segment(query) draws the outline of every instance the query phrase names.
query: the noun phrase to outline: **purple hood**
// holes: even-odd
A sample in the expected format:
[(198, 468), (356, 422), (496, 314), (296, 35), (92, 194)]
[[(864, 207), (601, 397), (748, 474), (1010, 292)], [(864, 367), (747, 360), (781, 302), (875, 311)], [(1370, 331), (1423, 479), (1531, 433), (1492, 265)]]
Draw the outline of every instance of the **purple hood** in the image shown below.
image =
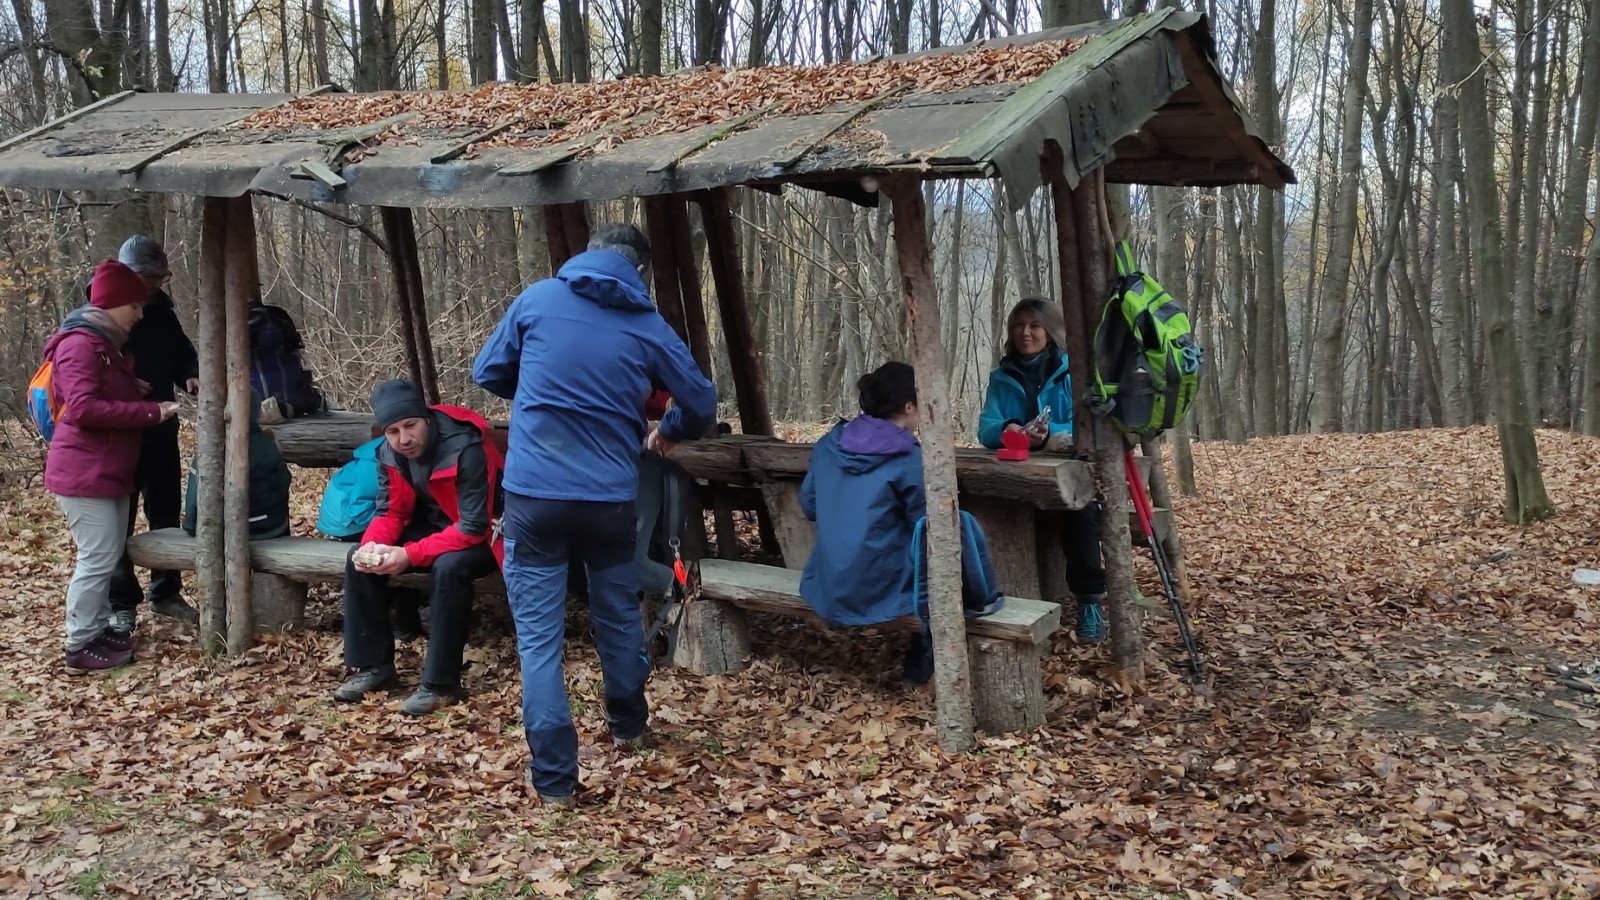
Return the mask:
[(840, 448), (847, 453), (870, 456), (897, 456), (909, 453), (919, 444), (913, 433), (888, 421), (863, 414), (845, 423), (840, 436)]

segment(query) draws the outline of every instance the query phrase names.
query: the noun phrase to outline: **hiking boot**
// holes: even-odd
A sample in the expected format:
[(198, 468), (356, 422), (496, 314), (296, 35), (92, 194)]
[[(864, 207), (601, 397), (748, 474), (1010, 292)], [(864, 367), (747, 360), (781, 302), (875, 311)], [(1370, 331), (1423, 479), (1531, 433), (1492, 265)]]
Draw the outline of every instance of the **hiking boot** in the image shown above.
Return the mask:
[(131, 635), (135, 630), (137, 623), (137, 614), (135, 609), (119, 609), (112, 612), (109, 623), (109, 629), (125, 635)]
[(420, 717), (441, 708), (461, 701), (466, 693), (459, 688), (436, 689), (425, 684), (417, 689), (400, 707), (400, 712), (406, 716)]
[(178, 594), (174, 594), (163, 597), (152, 597), (150, 601), (152, 611), (156, 614), (164, 617), (197, 623), (199, 616), (198, 611)]
[(538, 797), (543, 806), (554, 811), (562, 811), (571, 810), (577, 806), (576, 794), (554, 795), (548, 795), (540, 794), (534, 785), (532, 772), (531, 768), (525, 768), (523, 775), (523, 787), (530, 795)]
[(341, 702), (361, 702), (367, 693), (383, 690), (393, 685), (396, 680), (396, 671), (392, 664), (364, 667), (333, 691), (334, 698)]
[(636, 751), (644, 749), (649, 746), (650, 730), (648, 726), (637, 735), (628, 739), (612, 734), (613, 745), (631, 749)]
[(64, 653), (63, 665), (67, 674), (78, 675), (103, 673), (129, 664), (133, 658), (131, 650), (114, 650), (98, 643), (92, 642), (81, 649)]
[(135, 645), (135, 641), (131, 633), (126, 633), (109, 627), (92, 641), (90, 645), (95, 645), (113, 652), (133, 651)]
[(1084, 643), (1102, 643), (1108, 637), (1108, 624), (1104, 609), (1104, 593), (1080, 598), (1077, 619), (1074, 633), (1077, 640)]

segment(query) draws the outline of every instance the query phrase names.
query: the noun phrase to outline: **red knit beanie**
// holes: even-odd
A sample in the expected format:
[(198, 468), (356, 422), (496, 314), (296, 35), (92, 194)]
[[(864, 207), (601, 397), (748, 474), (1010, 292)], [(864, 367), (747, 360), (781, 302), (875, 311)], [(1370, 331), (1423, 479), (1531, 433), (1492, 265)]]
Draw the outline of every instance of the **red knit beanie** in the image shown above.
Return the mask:
[(146, 302), (151, 292), (143, 278), (126, 265), (115, 259), (107, 258), (99, 264), (91, 281), (90, 300), (92, 306), (103, 309), (111, 309)]

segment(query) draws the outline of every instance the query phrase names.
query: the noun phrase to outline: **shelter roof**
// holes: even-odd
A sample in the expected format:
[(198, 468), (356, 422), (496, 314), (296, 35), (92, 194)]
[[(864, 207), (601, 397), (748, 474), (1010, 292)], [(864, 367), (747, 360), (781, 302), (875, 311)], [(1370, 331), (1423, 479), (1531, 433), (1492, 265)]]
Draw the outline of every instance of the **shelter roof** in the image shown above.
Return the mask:
[(1102, 166), (1111, 182), (1203, 186), (1253, 182), (1280, 189), (1295, 176), (1272, 153), (1219, 73), (1210, 29), (1198, 14), (1168, 10), (859, 64), (699, 71), (592, 84), (490, 85), (470, 91), (282, 94), (119, 94), (0, 144), (0, 185), (55, 189), (132, 189), (231, 197), (251, 191), (312, 201), (414, 207), (504, 207), (608, 199), (739, 185), (801, 184), (868, 203), (876, 198), (862, 186), (864, 176), (911, 169), (933, 178), (1002, 176), (1024, 198), (1040, 183), (1039, 157), (1047, 140), (1064, 147), (1069, 183)]

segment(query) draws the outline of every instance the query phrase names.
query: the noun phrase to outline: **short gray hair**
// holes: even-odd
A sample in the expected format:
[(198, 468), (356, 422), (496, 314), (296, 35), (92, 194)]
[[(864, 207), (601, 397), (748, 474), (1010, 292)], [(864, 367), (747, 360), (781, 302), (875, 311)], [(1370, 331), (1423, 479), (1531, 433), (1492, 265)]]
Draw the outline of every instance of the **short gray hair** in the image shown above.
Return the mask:
[(119, 261), (134, 271), (142, 273), (160, 268), (167, 268), (167, 255), (162, 246), (152, 238), (144, 235), (135, 235), (130, 237), (122, 244), (118, 254)]
[(651, 260), (650, 242), (636, 226), (624, 223), (611, 223), (597, 227), (590, 237), (587, 249), (591, 251), (602, 250), (610, 250), (623, 256), (634, 267), (648, 270)]

